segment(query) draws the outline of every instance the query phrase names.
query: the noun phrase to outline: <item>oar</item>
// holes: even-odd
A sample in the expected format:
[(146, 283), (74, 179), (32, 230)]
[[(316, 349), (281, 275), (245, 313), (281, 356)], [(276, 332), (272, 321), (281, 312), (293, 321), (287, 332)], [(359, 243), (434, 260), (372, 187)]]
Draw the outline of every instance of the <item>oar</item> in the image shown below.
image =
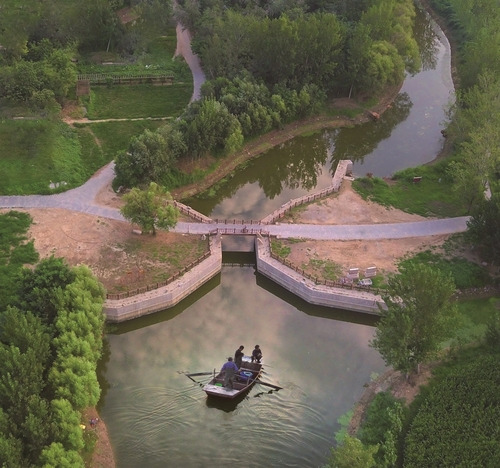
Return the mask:
[(283, 388), (276, 385), (265, 382), (260, 381), (262, 380), (256, 379), (255, 382), (260, 384), (264, 386), (267, 386), (276, 390), (280, 390)]
[(212, 375), (213, 373), (211, 370), (210, 372), (206, 372), (190, 373), (186, 373), (185, 375), (193, 377), (198, 376)]

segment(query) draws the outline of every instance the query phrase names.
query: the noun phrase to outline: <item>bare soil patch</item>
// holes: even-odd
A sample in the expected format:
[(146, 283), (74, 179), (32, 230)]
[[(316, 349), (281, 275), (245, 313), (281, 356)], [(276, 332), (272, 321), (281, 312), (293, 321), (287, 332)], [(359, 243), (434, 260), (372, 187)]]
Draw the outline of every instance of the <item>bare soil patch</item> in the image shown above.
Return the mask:
[[(371, 266), (377, 267), (377, 272), (384, 275), (397, 272), (397, 262), (405, 256), (413, 255), (423, 250), (432, 249), (435, 253), (442, 252), (442, 245), (449, 236), (445, 235), (397, 239), (373, 240), (318, 241), (306, 240), (298, 242), (282, 239), (282, 243), (290, 247), (291, 251), (287, 258), (293, 264), (309, 273), (320, 277), (321, 273), (315, 267), (315, 260), (329, 260), (339, 265), (345, 274), (349, 268), (359, 268), (360, 272)], [(425, 220), (423, 217), (392, 208), (387, 208), (370, 201), (366, 201), (352, 189), (351, 180), (345, 179), (339, 192), (316, 202), (296, 209), (286, 219), (290, 222), (312, 224), (362, 225), (369, 224), (411, 222)]]
[(52, 255), (65, 258), (71, 266), (86, 264), (103, 284), (109, 293), (118, 293), (163, 281), (195, 260), (208, 250), (208, 242), (199, 236), (188, 235), (159, 231), (155, 236), (134, 234), (130, 224), (81, 213), (58, 209), (33, 209), (27, 210), (34, 219), (29, 234), (34, 240), (35, 247), (43, 259)]

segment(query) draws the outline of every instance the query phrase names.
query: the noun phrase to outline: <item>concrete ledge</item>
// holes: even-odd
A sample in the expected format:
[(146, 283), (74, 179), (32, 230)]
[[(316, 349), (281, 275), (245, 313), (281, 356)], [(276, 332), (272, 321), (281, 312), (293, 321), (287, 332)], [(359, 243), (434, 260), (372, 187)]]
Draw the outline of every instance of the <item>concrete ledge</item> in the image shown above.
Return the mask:
[(380, 295), (376, 295), (372, 293), (363, 291), (349, 290), (321, 285), (317, 285), (312, 281), (307, 279), (292, 269), (287, 267), (270, 256), (269, 239), (267, 238), (257, 237), (255, 247), (258, 272), (264, 275), (299, 297), (312, 304), (348, 310), (376, 315), (380, 315), (379, 305), (384, 308), (386, 307)]
[(221, 272), (222, 262), (222, 255), (221, 240), (220, 236), (214, 236), (210, 238), (210, 249), (211, 255), (206, 259), (175, 281), (166, 286), (142, 294), (119, 300), (107, 300), (104, 305), (103, 310), (108, 322), (117, 323), (133, 319), (169, 308), (174, 306), (216, 275)]

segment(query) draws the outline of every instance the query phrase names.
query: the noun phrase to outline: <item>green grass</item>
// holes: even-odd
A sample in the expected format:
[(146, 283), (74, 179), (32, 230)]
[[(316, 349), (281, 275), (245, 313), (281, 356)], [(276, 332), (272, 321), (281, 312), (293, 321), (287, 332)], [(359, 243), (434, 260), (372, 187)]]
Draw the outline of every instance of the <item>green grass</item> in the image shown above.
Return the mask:
[(491, 282), (488, 272), (482, 267), (475, 263), (469, 261), (463, 258), (456, 257), (448, 259), (439, 254), (433, 253), (429, 250), (418, 253), (412, 257), (403, 259), (398, 266), (399, 269), (409, 266), (411, 264), (423, 264), (431, 266), (435, 269), (439, 270), (445, 274), (450, 274), (454, 280), (455, 284), (458, 289), (478, 288), (486, 285)]
[[(142, 133), (145, 129), (155, 130), (166, 123), (164, 120), (136, 120), (138, 121), (103, 122), (99, 122), (88, 124), (76, 124), (77, 131), (80, 138), (87, 138), (86, 135), (92, 135), (93, 142), (86, 143), (82, 140), (82, 148), (86, 151), (95, 151), (91, 148), (96, 144), (97, 139), (99, 148), (102, 153), (102, 159), (103, 163), (98, 168), (107, 163), (115, 158), (117, 153), (124, 151), (128, 148), (130, 140), (133, 136), (137, 136)], [(93, 159), (90, 155), (87, 159)]]
[(460, 328), (459, 333), (460, 339), (466, 342), (476, 341), (484, 336), (488, 322), (492, 319), (496, 311), (500, 309), (500, 297), (493, 297), (489, 298), (471, 299), (460, 301), (457, 303), (460, 316)]
[[(184, 81), (188, 82), (192, 80), (190, 70), (183, 58), (174, 58), (177, 43), (175, 28), (169, 28), (166, 35), (153, 40), (148, 46), (146, 53), (139, 56), (135, 56), (130, 58), (125, 61), (123, 58), (112, 53), (98, 52), (81, 56), (78, 63), (78, 74), (85, 74), (128, 75), (139, 76), (146, 74), (151, 75), (169, 75), (174, 76), (174, 82), (180, 82)], [(102, 62), (113, 62), (113, 65), (103, 65)]]
[(276, 255), (281, 258), (285, 258), (290, 254), (291, 250), (291, 248), (285, 245), (280, 241), (276, 239), (272, 239), (271, 242), (271, 252), (272, 252)]
[[(386, 206), (392, 206), (407, 212), (427, 216), (451, 217), (467, 215), (465, 203), (453, 189), (452, 182), (446, 173), (447, 160), (436, 164), (407, 169), (399, 172), (394, 175), (395, 184), (388, 185), (383, 179), (367, 177), (356, 179), (353, 184), (354, 188), (365, 198)], [(413, 177), (423, 177), (419, 183), (413, 183)]]
[(32, 221), (30, 216), (26, 213), (11, 211), (4, 214), (0, 214), (0, 292), (0, 310), (3, 310), (6, 305), (11, 301), (15, 294), (16, 289), (15, 285), (17, 276), (22, 267), (29, 264), (35, 264), (38, 260), (38, 254), (34, 247), (33, 240), (27, 241), (27, 233)]
[(330, 260), (314, 259), (310, 259), (308, 264), (301, 265), (303, 269), (312, 268), (313, 272), (319, 277), (331, 281), (335, 281), (339, 279), (342, 275), (343, 269), (341, 265)]
[[(6, 195), (47, 194), (68, 189), (79, 185), (85, 181), (87, 176), (81, 157), (81, 144), (76, 133), (65, 124), (43, 120), (32, 120), (28, 121), (0, 121), (0, 147), (2, 151), (0, 155), (0, 193)], [(64, 183), (59, 189), (50, 189), (50, 183)]]
[(130, 85), (92, 86), (87, 117), (92, 120), (116, 118), (174, 117), (180, 115), (189, 102), (193, 89), (192, 83), (182, 83), (169, 86), (139, 85)]

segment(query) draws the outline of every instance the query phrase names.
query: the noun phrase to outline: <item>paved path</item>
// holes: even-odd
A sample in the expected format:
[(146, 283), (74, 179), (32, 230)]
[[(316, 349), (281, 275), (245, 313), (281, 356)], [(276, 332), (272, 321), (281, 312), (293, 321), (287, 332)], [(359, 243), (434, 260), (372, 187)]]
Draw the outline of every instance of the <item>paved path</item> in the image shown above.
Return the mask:
[[(301, 224), (276, 224), (272, 225), (260, 224), (246, 225), (238, 224), (179, 222), (173, 231), (180, 233), (186, 233), (203, 235), (218, 230), (222, 232), (241, 234), (252, 234), (262, 230), (276, 236), (303, 238), (322, 240), (377, 239), (390, 239), (448, 234), (466, 231), (468, 217), (458, 217), (445, 219), (429, 220), (418, 222), (387, 224), (359, 225), (323, 225)], [(105, 166), (83, 185), (63, 193), (50, 195), (10, 196), (0, 196), (0, 208), (60, 208), (94, 215), (116, 220), (125, 221), (118, 209), (100, 205), (95, 200), (98, 192), (111, 183), (114, 176), (114, 162)]]

